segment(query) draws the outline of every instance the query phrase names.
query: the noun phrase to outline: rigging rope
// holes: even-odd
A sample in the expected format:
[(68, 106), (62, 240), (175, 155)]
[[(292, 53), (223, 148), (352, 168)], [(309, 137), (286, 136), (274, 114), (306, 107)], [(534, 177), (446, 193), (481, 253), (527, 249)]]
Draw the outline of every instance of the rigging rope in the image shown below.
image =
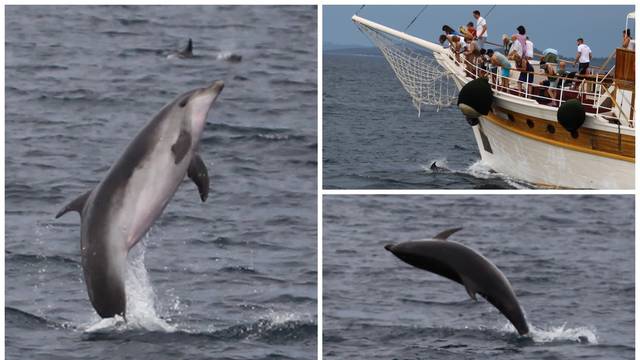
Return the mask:
[(367, 5), (362, 5), (355, 14), (356, 15), (360, 14), (358, 13)]
[(425, 5), (420, 11), (407, 26), (404, 30), (405, 33), (409, 28), (417, 19), (428, 6), (429, 5)]
[(485, 18), (485, 21), (497, 5), (493, 5), (489, 11), (487, 13), (484, 18)]

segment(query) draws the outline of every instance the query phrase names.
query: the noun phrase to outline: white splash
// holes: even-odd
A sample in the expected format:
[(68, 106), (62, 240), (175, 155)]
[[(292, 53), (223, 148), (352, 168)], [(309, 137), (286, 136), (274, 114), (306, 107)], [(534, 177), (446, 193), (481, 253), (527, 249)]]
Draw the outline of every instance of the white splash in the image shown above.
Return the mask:
[(101, 319), (89, 326), (84, 332), (126, 331), (131, 330), (139, 330), (173, 332), (177, 329), (159, 317), (156, 311), (155, 304), (156, 297), (144, 264), (144, 258), (146, 247), (146, 238), (131, 250), (128, 257), (125, 283), (126, 301), (126, 320), (119, 316), (112, 318)]
[[(537, 327), (529, 323), (530, 333), (528, 336), (536, 343), (564, 342), (569, 341), (580, 343), (598, 344), (598, 341), (595, 329), (587, 327), (566, 328), (566, 322), (560, 326)], [(505, 332), (515, 333), (516, 331), (515, 327), (512, 324), (508, 323), (498, 330)]]
[(129, 328), (139, 328), (151, 331), (161, 331), (172, 332), (176, 329), (158, 316), (155, 305), (156, 297), (144, 263), (144, 258), (146, 247), (146, 238), (129, 252), (125, 286), (127, 299), (127, 320)]
[(566, 328), (566, 323), (557, 327), (552, 326), (545, 328), (538, 328), (534, 326), (531, 326), (531, 336), (536, 343), (544, 343), (556, 341), (573, 341), (581, 343), (598, 344), (598, 342), (595, 330), (587, 327)]
[(465, 172), (470, 175), (477, 178), (486, 179), (501, 179), (510, 185), (518, 189), (525, 189), (529, 188), (522, 183), (504, 174), (496, 172), (491, 168), (482, 160), (479, 160), (474, 163), (468, 167), (468, 168)]
[(279, 325), (284, 324), (289, 322), (302, 321), (307, 321), (310, 316), (298, 313), (269, 310), (269, 312), (265, 315), (263, 317), (264, 320), (268, 320), (271, 324), (275, 325)]

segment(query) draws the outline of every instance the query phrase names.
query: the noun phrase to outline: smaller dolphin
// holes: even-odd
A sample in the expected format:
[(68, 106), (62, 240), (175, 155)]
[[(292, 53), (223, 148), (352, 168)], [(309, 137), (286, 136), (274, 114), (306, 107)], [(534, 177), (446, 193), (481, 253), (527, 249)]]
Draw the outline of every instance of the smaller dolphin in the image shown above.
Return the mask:
[(170, 54), (167, 58), (171, 59), (174, 58), (178, 58), (182, 59), (191, 58), (193, 57), (193, 45), (192, 40), (193, 39), (189, 38), (188, 43), (185, 48), (180, 51), (176, 52)]
[(495, 307), (513, 324), (520, 335), (525, 335), (529, 333), (529, 328), (522, 309), (508, 280), (496, 266), (483, 256), (474, 250), (459, 243), (446, 240), (451, 235), (463, 228), (453, 228), (440, 233), (431, 240), (410, 241), (397, 244), (389, 244), (384, 247), (403, 261), (411, 265), (447, 278), (464, 286), (468, 294), (472, 299), (477, 301), (476, 294), (479, 294)]
[(447, 170), (446, 168), (437, 166), (437, 162), (435, 161), (431, 164), (430, 169), (433, 172), (448, 172), (448, 168)]

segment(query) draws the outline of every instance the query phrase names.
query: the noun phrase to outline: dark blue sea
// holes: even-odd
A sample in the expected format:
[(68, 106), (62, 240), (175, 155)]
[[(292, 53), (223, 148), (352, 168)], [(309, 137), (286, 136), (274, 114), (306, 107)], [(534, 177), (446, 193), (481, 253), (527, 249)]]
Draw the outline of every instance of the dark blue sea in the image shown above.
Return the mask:
[[(323, 52), (323, 188), (328, 189), (494, 189), (529, 188), (529, 185), (494, 172), (482, 163), (472, 130), (456, 106), (439, 109), (423, 107), (419, 118), (410, 98), (378, 49), (343, 49)], [(432, 171), (430, 166), (435, 163), (439, 171)]]
[[(311, 6), (106, 6), (7, 6), (5, 19), (6, 129), (5, 349), (7, 359), (314, 359), (317, 351), (316, 191), (317, 161), (317, 30), (316, 8)], [(80, 219), (75, 213), (54, 221), (53, 217), (63, 205), (97, 184), (133, 137), (162, 106), (183, 92), (208, 85), (215, 79), (225, 80), (225, 88), (211, 111), (199, 150), (209, 170), (211, 189), (208, 201), (202, 204), (194, 184), (186, 180), (146, 238), (130, 254), (127, 282), (128, 324), (100, 320), (89, 303), (80, 267)], [(189, 37), (193, 39), (194, 59), (167, 59), (168, 54), (185, 46)]]
[[(464, 195), (428, 196), (364, 196), (325, 196), (323, 207), (323, 299), (324, 359), (506, 359), (510, 360), (529, 359), (634, 359), (635, 348), (634, 277), (634, 196), (519, 195), (468, 196)], [(431, 238), (443, 230), (461, 226), (465, 228), (448, 238), (477, 250), (501, 269), (512, 285), (532, 329), (532, 337), (519, 337), (507, 319), (480, 296), (476, 303), (459, 284), (404, 263), (384, 249), (384, 244)]]

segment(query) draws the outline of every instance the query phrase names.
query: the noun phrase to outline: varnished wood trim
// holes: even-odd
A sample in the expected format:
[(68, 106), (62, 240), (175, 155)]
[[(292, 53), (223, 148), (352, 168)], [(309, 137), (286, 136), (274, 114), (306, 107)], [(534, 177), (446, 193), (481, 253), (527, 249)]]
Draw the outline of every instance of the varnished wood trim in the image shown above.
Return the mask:
[[(618, 151), (605, 151), (586, 146), (585, 142), (585, 138), (589, 137), (595, 139), (600, 138), (603, 142), (610, 138), (611, 134), (604, 131), (581, 128), (579, 131), (579, 138), (583, 137), (582, 141), (574, 141), (570, 137), (569, 133), (558, 123), (542, 119), (538, 119), (499, 108), (497, 110), (510, 116), (514, 120), (502, 119), (494, 113), (490, 113), (484, 118), (505, 129), (525, 137), (552, 145), (576, 151), (619, 160), (635, 163), (635, 136), (622, 135), (624, 150), (620, 152)], [(555, 133), (564, 132), (568, 133), (561, 137), (546, 133), (546, 129), (549, 124), (553, 125), (556, 129)], [(534, 121), (534, 127), (530, 129), (527, 124), (527, 120)], [(541, 127), (544, 132), (539, 134)], [(556, 136), (561, 139), (555, 139)]]

